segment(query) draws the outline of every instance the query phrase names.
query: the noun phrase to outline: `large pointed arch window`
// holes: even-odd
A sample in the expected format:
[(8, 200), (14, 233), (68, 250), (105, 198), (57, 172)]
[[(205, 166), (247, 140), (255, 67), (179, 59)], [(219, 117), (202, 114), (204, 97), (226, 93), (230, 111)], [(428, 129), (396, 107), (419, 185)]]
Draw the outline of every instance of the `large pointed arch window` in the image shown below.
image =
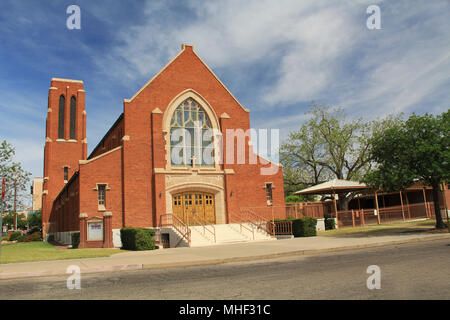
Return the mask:
[(214, 159), (213, 132), (211, 122), (206, 112), (194, 99), (188, 98), (177, 107), (172, 116), (170, 124), (170, 135), (171, 165), (190, 166), (194, 164), (197, 166), (214, 166)]
[(76, 99), (73, 95), (71, 98), (70, 105), (70, 139), (76, 139)]
[(65, 99), (64, 95), (61, 95), (59, 101), (59, 109), (58, 128), (58, 138), (60, 139), (64, 139), (65, 137), (64, 130), (65, 110)]

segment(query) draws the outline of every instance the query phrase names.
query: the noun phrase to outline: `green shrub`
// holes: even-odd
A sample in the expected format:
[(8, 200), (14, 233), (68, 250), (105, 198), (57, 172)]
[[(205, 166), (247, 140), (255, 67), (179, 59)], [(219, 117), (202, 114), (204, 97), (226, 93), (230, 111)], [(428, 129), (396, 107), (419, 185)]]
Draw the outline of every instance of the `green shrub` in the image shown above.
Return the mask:
[(80, 233), (78, 232), (74, 233), (71, 234), (71, 238), (72, 248), (74, 249), (78, 248), (80, 240)]
[(17, 241), (20, 242), (28, 242), (27, 240), (27, 236), (23, 235), (19, 235), (21, 236), (17, 237)]
[(39, 227), (33, 227), (29, 230), (28, 230), (26, 234), (29, 235), (36, 233), (36, 232), (41, 233), (41, 231)]
[(324, 223), (325, 221), (325, 230), (331, 230), (336, 228), (336, 224), (334, 219), (329, 216), (331, 215), (325, 215), (324, 218), (325, 218)]
[(30, 234), (25, 236), (25, 240), (24, 240), (25, 242), (40, 241), (41, 239), (41, 237), (39, 233), (33, 233), (35, 234)]
[(154, 236), (155, 232), (153, 229), (125, 227), (121, 229), (121, 237), (122, 245), (123, 249), (130, 250), (138, 251), (145, 250), (151, 250), (155, 249), (155, 243)]
[(18, 240), (19, 237), (22, 236), (22, 233), (18, 231), (14, 231), (16, 232), (12, 232), (9, 238), (9, 241), (14, 241)]
[(317, 234), (316, 229), (317, 219), (310, 217), (301, 217), (303, 218), (292, 219), (292, 229), (294, 237), (305, 237), (316, 236)]
[(32, 234), (28, 234), (25, 236), (24, 234), (24, 240), (25, 242), (40, 241), (41, 239), (41, 233), (39, 232), (35, 232)]
[[(295, 238), (296, 237), (306, 237), (315, 236), (317, 235), (316, 228), (317, 223), (317, 219), (309, 217), (295, 218), (289, 217), (285, 219), (274, 219), (275, 223), (279, 221), (292, 221), (292, 232)], [(272, 227), (270, 223), (273, 220), (269, 220), (268, 225), (268, 227)]]

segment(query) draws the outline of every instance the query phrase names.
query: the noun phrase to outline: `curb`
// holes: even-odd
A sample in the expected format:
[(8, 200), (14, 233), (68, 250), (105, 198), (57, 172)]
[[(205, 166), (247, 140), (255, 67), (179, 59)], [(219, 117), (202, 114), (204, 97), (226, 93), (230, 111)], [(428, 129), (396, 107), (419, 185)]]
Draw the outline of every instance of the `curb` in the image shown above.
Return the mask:
[(386, 242), (358, 245), (322, 249), (304, 250), (299, 250), (272, 254), (253, 256), (208, 260), (195, 262), (160, 264), (143, 264), (143, 269), (157, 269), (164, 268), (187, 267), (213, 265), (236, 262), (255, 261), (275, 258), (295, 256), (338, 252), (358, 249), (371, 248), (418, 242), (430, 241), (450, 238), (450, 235), (438, 235), (434, 236), (429, 236), (426, 238), (419, 238), (400, 240)]
[[(179, 267), (189, 267), (214, 265), (237, 262), (255, 261), (275, 258), (306, 255), (311, 255), (346, 251), (358, 249), (381, 247), (418, 242), (422, 242), (445, 239), (450, 239), (450, 234), (428, 236), (425, 238), (417, 238), (367, 244), (359, 245), (354, 245), (332, 248), (305, 250), (300, 250), (263, 255), (240, 257), (236, 257), (220, 259), (213, 259), (202, 261), (195, 261), (181, 263), (179, 262), (173, 263), (151, 264), (139, 264), (108, 266), (83, 268), (81, 273), (91, 273), (114, 272), (126, 271), (174, 268)], [(67, 275), (66, 270), (56, 270), (54, 271), (4, 273), (0, 273), (0, 280), (13, 279)]]

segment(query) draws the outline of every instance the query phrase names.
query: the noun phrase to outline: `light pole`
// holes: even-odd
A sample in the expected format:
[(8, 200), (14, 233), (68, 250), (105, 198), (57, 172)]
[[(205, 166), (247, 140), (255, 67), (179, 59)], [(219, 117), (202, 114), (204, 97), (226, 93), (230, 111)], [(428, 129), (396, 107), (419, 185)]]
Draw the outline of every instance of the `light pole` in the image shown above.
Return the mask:
[(14, 229), (16, 232), (17, 228), (17, 179), (14, 179), (14, 216), (15, 214), (14, 221)]
[(1, 263), (1, 243), (3, 236), (3, 229), (2, 220), (4, 208), (4, 202), (6, 187), (5, 181), (4, 177), (2, 178), (1, 201), (0, 222), (0, 265)]

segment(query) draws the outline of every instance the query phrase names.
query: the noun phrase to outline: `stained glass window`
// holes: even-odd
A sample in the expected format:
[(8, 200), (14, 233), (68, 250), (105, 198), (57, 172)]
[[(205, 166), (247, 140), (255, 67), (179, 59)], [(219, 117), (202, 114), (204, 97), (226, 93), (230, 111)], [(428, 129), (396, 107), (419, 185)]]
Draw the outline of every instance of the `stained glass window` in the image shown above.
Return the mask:
[(170, 125), (170, 135), (171, 161), (172, 165), (177, 165), (192, 166), (193, 159), (196, 166), (214, 166), (213, 141), (212, 126), (209, 118), (204, 109), (192, 98), (188, 98), (177, 107), (173, 114)]

